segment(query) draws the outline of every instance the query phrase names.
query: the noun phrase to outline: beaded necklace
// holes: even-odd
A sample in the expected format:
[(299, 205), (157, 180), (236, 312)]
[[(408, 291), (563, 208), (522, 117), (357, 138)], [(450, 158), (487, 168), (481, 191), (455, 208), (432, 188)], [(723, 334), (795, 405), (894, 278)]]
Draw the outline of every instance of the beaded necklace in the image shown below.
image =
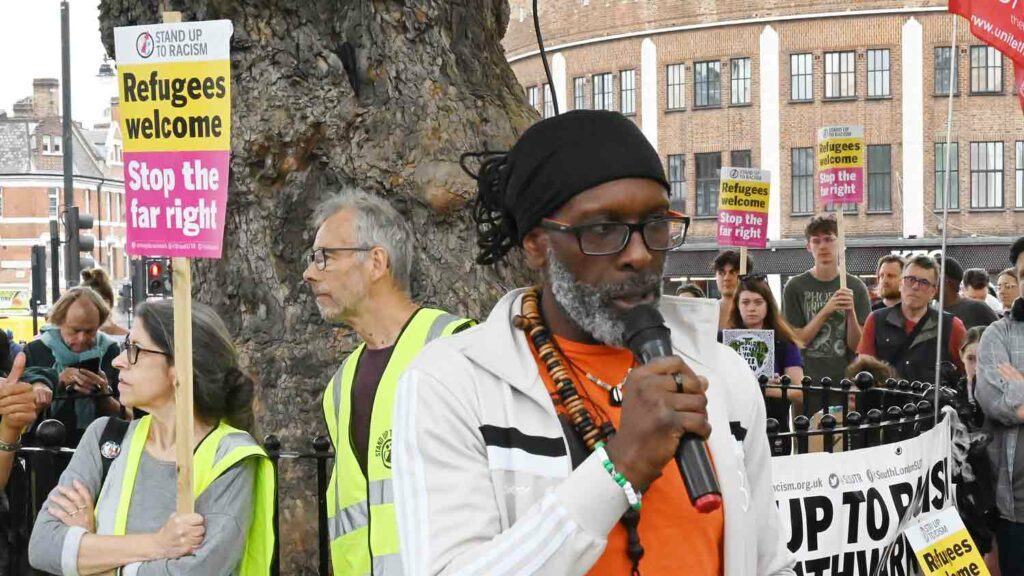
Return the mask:
[[(588, 452), (593, 452), (596, 444), (606, 440), (615, 434), (615, 427), (608, 419), (598, 423), (587, 409), (579, 394), (569, 362), (557, 346), (540, 313), (540, 291), (538, 287), (528, 288), (522, 298), (522, 312), (513, 318), (513, 325), (517, 328), (523, 330), (534, 345), (539, 357), (556, 388), (556, 393), (552, 398), (563, 406), (574, 429), (586, 445)], [(639, 563), (645, 552), (640, 542), (638, 527), (640, 516), (639, 511), (629, 508), (623, 515), (620, 521), (626, 529), (628, 543), (627, 552), (633, 564), (632, 572), (633, 576), (640, 576)]]

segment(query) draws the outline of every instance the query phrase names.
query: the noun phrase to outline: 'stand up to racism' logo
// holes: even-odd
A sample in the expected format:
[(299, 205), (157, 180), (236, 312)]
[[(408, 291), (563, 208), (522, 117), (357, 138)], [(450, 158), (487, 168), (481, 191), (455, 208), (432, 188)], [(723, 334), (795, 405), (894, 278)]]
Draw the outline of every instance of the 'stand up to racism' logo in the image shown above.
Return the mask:
[(137, 37), (136, 44), (136, 50), (140, 57), (147, 58), (152, 55), (154, 48), (154, 41), (152, 35), (148, 32), (143, 32)]
[(375, 456), (380, 458), (381, 462), (385, 468), (390, 469), (391, 467), (391, 430), (387, 430), (377, 439), (375, 450)]

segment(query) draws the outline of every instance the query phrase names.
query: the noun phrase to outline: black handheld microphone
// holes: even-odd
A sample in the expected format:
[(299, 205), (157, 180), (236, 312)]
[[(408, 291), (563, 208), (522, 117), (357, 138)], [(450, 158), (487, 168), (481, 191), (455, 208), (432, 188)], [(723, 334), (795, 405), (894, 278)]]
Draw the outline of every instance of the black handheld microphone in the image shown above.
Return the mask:
[[(701, 513), (709, 513), (721, 507), (722, 503), (721, 492), (707, 453), (703, 439), (698, 435), (686, 432), (681, 439), (675, 455), (677, 465), (693, 506)], [(639, 305), (628, 311), (623, 318), (625, 325), (624, 340), (641, 364), (646, 364), (658, 358), (672, 355), (669, 329), (665, 326), (663, 317), (655, 307), (648, 305)]]

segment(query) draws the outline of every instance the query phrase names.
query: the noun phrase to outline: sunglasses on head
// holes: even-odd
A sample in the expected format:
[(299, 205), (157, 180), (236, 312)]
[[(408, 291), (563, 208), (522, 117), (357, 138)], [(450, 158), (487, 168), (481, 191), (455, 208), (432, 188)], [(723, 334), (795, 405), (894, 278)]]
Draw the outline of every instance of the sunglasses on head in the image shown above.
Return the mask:
[(767, 274), (757, 274), (751, 273), (749, 274), (744, 274), (738, 276), (739, 281), (744, 282), (762, 282), (767, 280)]

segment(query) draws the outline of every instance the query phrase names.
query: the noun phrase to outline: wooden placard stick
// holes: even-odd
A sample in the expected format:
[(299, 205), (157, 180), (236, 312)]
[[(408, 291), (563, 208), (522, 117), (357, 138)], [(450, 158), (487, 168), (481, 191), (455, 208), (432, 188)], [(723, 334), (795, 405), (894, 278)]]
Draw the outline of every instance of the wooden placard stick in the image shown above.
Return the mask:
[(739, 272), (738, 272), (740, 276), (744, 275), (748, 273), (747, 266), (748, 252), (748, 248), (744, 246), (745, 247), (740, 247), (739, 262)]
[(837, 204), (837, 212), (836, 216), (838, 236), (837, 238), (836, 255), (840, 281), (840, 289), (846, 289), (847, 287), (845, 249), (845, 235), (843, 215), (845, 208), (845, 204)]

